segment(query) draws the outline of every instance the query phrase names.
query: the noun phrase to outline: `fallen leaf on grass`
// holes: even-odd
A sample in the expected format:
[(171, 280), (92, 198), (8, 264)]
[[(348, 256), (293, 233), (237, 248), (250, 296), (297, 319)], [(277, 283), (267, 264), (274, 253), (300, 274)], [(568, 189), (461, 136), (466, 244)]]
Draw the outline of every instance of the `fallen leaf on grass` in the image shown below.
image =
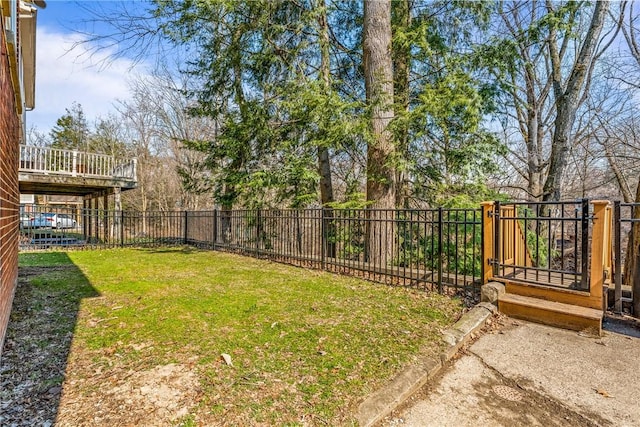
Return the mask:
[(232, 360), (230, 355), (225, 353), (222, 353), (221, 356), (224, 361), (226, 364), (227, 365), (233, 367), (233, 365)]

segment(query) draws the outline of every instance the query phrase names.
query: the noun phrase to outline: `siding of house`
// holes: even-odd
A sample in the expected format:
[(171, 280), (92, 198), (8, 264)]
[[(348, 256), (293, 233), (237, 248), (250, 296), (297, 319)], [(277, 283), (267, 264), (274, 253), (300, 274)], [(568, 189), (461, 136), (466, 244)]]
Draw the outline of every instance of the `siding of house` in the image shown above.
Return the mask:
[(14, 89), (11, 78), (4, 29), (3, 27), (0, 32), (0, 48), (1, 52), (0, 61), (0, 354), (1, 354), (17, 281), (18, 263), (19, 213), (18, 169), (20, 120), (16, 112)]

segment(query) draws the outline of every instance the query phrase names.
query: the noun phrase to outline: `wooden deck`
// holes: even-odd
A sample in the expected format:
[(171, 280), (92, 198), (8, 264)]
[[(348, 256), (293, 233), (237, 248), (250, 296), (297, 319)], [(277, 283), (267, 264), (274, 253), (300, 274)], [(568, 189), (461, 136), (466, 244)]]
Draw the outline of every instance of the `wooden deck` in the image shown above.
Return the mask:
[(19, 174), (19, 191), (23, 194), (78, 195), (86, 195), (100, 193), (112, 193), (114, 188), (119, 188), (123, 190), (134, 189), (137, 185), (137, 164), (136, 159), (119, 161), (112, 156), (102, 154), (81, 152), (77, 150), (68, 150), (20, 145)]

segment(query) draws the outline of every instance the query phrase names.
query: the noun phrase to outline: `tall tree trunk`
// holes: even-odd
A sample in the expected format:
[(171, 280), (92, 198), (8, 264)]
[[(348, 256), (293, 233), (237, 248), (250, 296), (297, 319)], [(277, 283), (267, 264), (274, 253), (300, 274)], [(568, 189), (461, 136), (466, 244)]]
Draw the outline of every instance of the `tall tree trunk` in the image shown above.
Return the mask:
[(541, 71), (548, 57), (538, 50), (537, 44), (532, 44), (525, 38), (520, 37), (532, 23), (539, 19), (537, 2), (499, 2), (497, 6), (499, 15), (510, 38), (516, 42), (518, 56), (522, 62), (521, 69), (510, 74), (510, 96), (519, 129), (526, 147), (526, 157), (521, 154), (519, 147), (514, 154), (517, 159), (526, 163), (526, 168), (518, 171), (520, 175), (526, 178), (528, 199), (532, 202), (542, 201), (544, 179), (546, 168), (544, 143), (546, 130), (546, 112), (545, 107), (548, 103), (549, 94), (551, 89), (551, 79), (546, 77)]
[[(241, 51), (236, 51), (232, 58), (233, 76), (234, 98), (235, 102), (239, 109), (240, 115), (240, 119), (243, 120), (248, 117), (249, 113), (243, 87), (242, 64)], [(244, 167), (246, 160), (246, 154), (247, 146), (251, 141), (243, 141), (245, 144), (239, 144), (237, 151), (233, 153), (233, 158), (229, 168), (232, 172), (236, 172), (240, 170)], [(225, 186), (224, 200), (222, 202), (223, 209), (232, 209), (234, 203), (237, 196), (236, 185), (233, 183), (228, 183)], [(240, 45), (239, 40), (242, 34), (239, 28), (234, 33), (231, 44)]]
[[(393, 55), (395, 110), (395, 117), (405, 115), (409, 110), (410, 87), (409, 85), (411, 56), (410, 45), (405, 42), (399, 42), (405, 37), (397, 37), (404, 32), (408, 31), (411, 25), (411, 7), (410, 0), (399, 0), (392, 3), (392, 26), (394, 34)], [(396, 207), (409, 208), (409, 182), (407, 172), (408, 150), (408, 124), (402, 124), (397, 131), (397, 152), (400, 163), (396, 175)]]
[[(232, 210), (238, 196), (236, 185), (232, 178), (227, 178), (227, 182), (224, 183), (224, 190), (221, 202), (221, 210), (220, 214), (221, 226), (221, 234), (223, 243), (230, 243), (232, 236), (231, 224), (232, 218)], [(240, 50), (232, 57), (234, 95), (235, 101), (239, 109), (241, 120), (248, 116), (248, 112), (242, 81), (242, 62)], [(244, 167), (246, 160), (246, 153), (248, 141), (242, 141), (246, 143), (239, 145), (237, 151), (232, 154), (232, 159), (228, 169), (234, 173), (239, 171)], [(241, 34), (239, 27), (234, 33), (232, 43), (238, 45)]]
[[(320, 48), (321, 61), (320, 68), (320, 76), (326, 95), (331, 90), (330, 83), (330, 44), (326, 5), (324, 0), (317, 0), (316, 8), (318, 13), (318, 40)], [(320, 178), (320, 187), (321, 203), (323, 207), (334, 201), (329, 150), (327, 146), (318, 146), (318, 167)]]
[(392, 33), (391, 28), (391, 0), (365, 0), (364, 5), (363, 36), (363, 55), (366, 97), (371, 116), (371, 133), (367, 154), (367, 179), (366, 196), (369, 203), (369, 218), (367, 230), (367, 246), (366, 257), (368, 261), (380, 266), (387, 265), (391, 260), (391, 252), (394, 240), (393, 235), (393, 222), (388, 219), (385, 212), (372, 209), (394, 209), (396, 200), (395, 187), (396, 175), (394, 164), (395, 149), (389, 125), (394, 116), (393, 66), (391, 52)]
[[(571, 146), (570, 141), (572, 128), (580, 101), (588, 87), (585, 83), (586, 78), (592, 68), (596, 55), (596, 50), (609, 5), (607, 1), (597, 1), (595, 5), (590, 25), (581, 48), (578, 54), (565, 85), (562, 80), (562, 48), (558, 47), (557, 33), (555, 28), (551, 27), (548, 43), (551, 65), (556, 114), (552, 142), (552, 148), (548, 175), (544, 185), (543, 201), (557, 201), (561, 200), (562, 183), (567, 163), (567, 157)], [(551, 0), (547, 0), (548, 10), (552, 10)]]
[[(330, 46), (329, 29), (327, 17), (326, 0), (317, 0), (316, 7), (318, 14), (318, 40), (320, 48), (321, 59), (320, 70), (320, 76), (326, 95), (331, 90), (330, 81)], [(335, 201), (333, 191), (330, 156), (329, 147), (320, 144), (317, 149), (318, 153), (318, 168), (320, 179), (320, 190), (321, 204), (323, 208), (328, 206)], [(335, 237), (336, 233), (332, 210), (330, 209), (323, 209), (322, 221), (325, 221), (324, 228), (325, 236), (323, 236), (326, 246), (326, 256), (330, 258), (335, 258), (336, 248)]]
[(526, 112), (527, 117), (526, 130), (527, 163), (528, 179), (528, 189), (530, 201), (541, 201), (543, 193), (543, 178), (544, 164), (541, 151), (542, 147), (541, 141), (543, 137), (542, 132), (542, 120), (540, 116), (546, 93), (541, 94), (542, 102), (540, 102), (535, 92), (535, 77), (530, 67), (525, 70), (526, 74), (526, 90), (528, 106)]

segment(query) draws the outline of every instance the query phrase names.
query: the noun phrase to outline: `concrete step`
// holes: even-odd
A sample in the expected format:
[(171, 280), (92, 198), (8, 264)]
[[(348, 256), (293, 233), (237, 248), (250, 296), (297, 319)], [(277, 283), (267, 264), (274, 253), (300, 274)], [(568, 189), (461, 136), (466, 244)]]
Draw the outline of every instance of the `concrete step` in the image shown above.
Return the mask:
[(581, 331), (587, 329), (594, 334), (601, 335), (603, 312), (602, 310), (558, 302), (528, 296), (506, 293), (499, 297), (498, 302), (499, 311), (511, 317), (545, 324), (566, 329)]

